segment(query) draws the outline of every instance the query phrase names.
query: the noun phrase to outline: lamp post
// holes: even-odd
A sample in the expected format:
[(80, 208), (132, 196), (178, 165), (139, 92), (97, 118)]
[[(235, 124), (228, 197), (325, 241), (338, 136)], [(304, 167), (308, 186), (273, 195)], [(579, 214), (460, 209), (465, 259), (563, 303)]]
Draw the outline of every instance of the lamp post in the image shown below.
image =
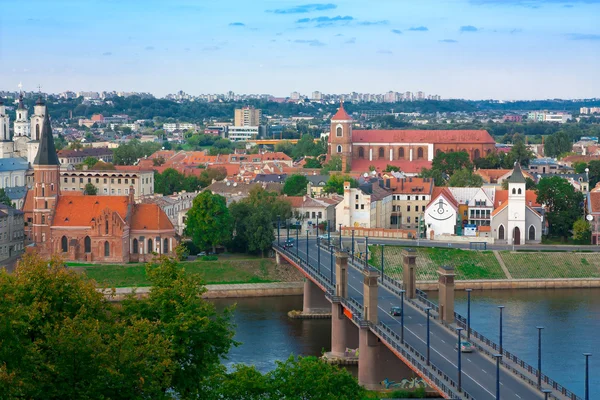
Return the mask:
[(286, 232), (287, 236), (286, 240), (287, 240), (286, 244), (289, 243), (289, 238), (290, 240), (289, 233), (289, 219), (286, 219)]
[(381, 245), (381, 277), (383, 283), (384, 281), (384, 246), (386, 245), (382, 244)]
[(538, 329), (538, 388), (541, 388), (542, 374), (542, 361), (541, 356), (542, 336), (542, 329), (544, 329), (545, 328), (541, 326), (537, 326), (536, 329)]
[(427, 307), (426, 309), (427, 319), (427, 351), (426, 353), (427, 365), (430, 365), (430, 313), (431, 307)]
[(329, 248), (330, 250), (330, 280), (333, 286), (333, 274), (334, 262), (333, 247), (331, 244)]
[(280, 215), (278, 215), (277, 218), (277, 233), (278, 239), (277, 237), (278, 243), (279, 246), (280, 244)]
[(552, 392), (552, 390), (548, 389), (542, 389), (542, 393), (544, 393), (545, 398), (543, 399), (548, 400), (550, 392), (551, 394)]
[(467, 292), (467, 298), (468, 302), (467, 307), (467, 340), (470, 340), (470, 334), (471, 328), (470, 330), (471, 302), (471, 295), (472, 289), (468, 288), (464, 290)]
[(352, 231), (352, 237), (351, 250), (352, 258), (352, 262), (354, 262), (354, 247), (355, 249), (354, 236), (355, 232), (353, 228)]
[(459, 392), (461, 392), (461, 381), (462, 375), (461, 371), (462, 367), (461, 362), (462, 349), (461, 342), (461, 332), (464, 328), (459, 327), (457, 328), (456, 328), (458, 344), (458, 376), (457, 387)]
[(329, 244), (331, 241), (331, 224), (329, 220), (327, 220), (327, 226), (328, 240)]
[[(317, 257), (318, 269), (320, 275), (320, 253), (321, 255), (320, 240), (318, 236), (317, 237)], [(317, 231), (318, 233), (318, 229), (317, 227)]]
[(342, 244), (342, 225), (340, 222), (339, 227), (339, 239), (340, 251), (343, 251)]
[(500, 400), (500, 362), (502, 358), (502, 354), (494, 354), (493, 356), (496, 360), (496, 400)]
[(367, 267), (368, 263), (368, 252), (369, 254), (368, 245), (368, 237), (365, 237), (365, 268)]
[(299, 227), (297, 223), (296, 226), (296, 256), (299, 257)]
[(499, 310), (500, 310), (499, 327), (499, 353), (502, 354), (503, 352), (503, 310), (504, 306), (498, 306)]
[(306, 234), (307, 238), (306, 245), (306, 258), (307, 266), (310, 267), (309, 258), (309, 231), (307, 228)]
[(318, 239), (319, 233), (319, 220), (318, 213), (316, 217), (317, 237), (317, 246), (319, 243)]
[(589, 358), (591, 355), (591, 353), (582, 353), (585, 357), (585, 395), (584, 400), (589, 400)]
[(404, 344), (404, 298), (405, 290), (400, 290), (401, 298), (401, 343)]

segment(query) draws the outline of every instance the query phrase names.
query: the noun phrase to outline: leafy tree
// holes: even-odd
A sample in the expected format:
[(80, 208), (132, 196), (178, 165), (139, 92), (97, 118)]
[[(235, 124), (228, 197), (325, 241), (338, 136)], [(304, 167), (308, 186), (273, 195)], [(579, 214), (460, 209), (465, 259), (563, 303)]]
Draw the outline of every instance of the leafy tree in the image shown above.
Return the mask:
[(472, 170), (464, 168), (457, 171), (452, 175), (448, 181), (448, 186), (453, 187), (481, 187), (483, 184), (483, 178), (478, 174), (474, 174)]
[(191, 208), (187, 213), (187, 219), (186, 234), (191, 238), (195, 245), (202, 249), (207, 249), (211, 248), (215, 252), (215, 247), (225, 243), (231, 236), (232, 219), (224, 197), (206, 190), (195, 197)]
[(529, 165), (529, 162), (533, 155), (527, 148), (523, 139), (522, 135), (514, 135), (514, 143), (511, 149), (510, 154), (511, 159), (517, 161), (523, 166)]
[(292, 154), (294, 158), (300, 158), (306, 156), (312, 156), (316, 157), (322, 154), (326, 154), (326, 147), (322, 146), (322, 142), (315, 143), (313, 135), (305, 134), (299, 140), (292, 150)]
[(322, 168), (322, 164), (321, 163), (318, 159), (314, 158), (306, 158), (304, 168), (311, 169), (317, 169)]
[(161, 173), (155, 172), (155, 192), (160, 193), (164, 195), (170, 195), (174, 193), (182, 190), (184, 176), (176, 170), (172, 168), (167, 168)]
[(164, 157), (160, 156), (153, 159), (153, 166), (160, 166), (164, 164), (165, 162), (165, 161)]
[(590, 243), (591, 235), (591, 228), (589, 222), (583, 218), (579, 218), (574, 222), (572, 231), (573, 235), (573, 238), (577, 243), (588, 244)]
[(75, 140), (69, 144), (68, 149), (71, 150), (80, 150), (84, 147), (83, 146), (79, 140)]
[(595, 187), (598, 182), (600, 182), (600, 160), (593, 160), (588, 163), (589, 173), (590, 187)]
[(587, 163), (583, 162), (574, 162), (573, 165), (575, 172), (576, 173), (580, 174), (585, 173), (585, 169), (588, 167)]
[(468, 169), (472, 169), (473, 166), (469, 158), (469, 154), (461, 151), (462, 152), (452, 152), (446, 153), (442, 152), (437, 155), (433, 158), (432, 165), (431, 169), (439, 171), (442, 175), (452, 176), (455, 171), (465, 168)]
[(444, 186), (446, 185), (446, 181), (445, 177), (441, 171), (436, 169), (430, 168), (432, 169), (423, 168), (420, 173), (418, 177), (425, 178), (431, 178), (436, 186)]
[(217, 181), (221, 181), (227, 177), (227, 170), (223, 167), (209, 167), (202, 172), (200, 176), (200, 182), (203, 187), (208, 186), (213, 183), (213, 180)]
[(98, 189), (91, 183), (87, 183), (84, 188), (84, 195), (97, 195)]
[(300, 196), (305, 195), (307, 190), (308, 180), (304, 175), (295, 174), (288, 177), (285, 182), (283, 189), (283, 193), (289, 196)]
[(324, 193), (335, 193), (343, 195), (344, 191), (344, 182), (350, 182), (350, 188), (358, 188), (358, 181), (351, 177), (346, 175), (341, 175), (337, 174), (335, 175), (331, 175), (323, 189)]
[(559, 176), (553, 176), (546, 178), (542, 178), (538, 183), (536, 190), (538, 203), (546, 205), (548, 221), (550, 225), (551, 234), (565, 239), (568, 237), (573, 225), (582, 213), (583, 195), (581, 192), (576, 192), (572, 185), (566, 180)]
[(288, 140), (284, 140), (279, 142), (275, 145), (275, 151), (278, 152), (282, 152), (289, 156), (293, 156), (292, 155), (294, 148), (293, 144), (289, 141)]
[(384, 170), (384, 172), (400, 172), (400, 168), (399, 167), (388, 164)]
[(572, 142), (573, 138), (567, 132), (563, 131), (559, 131), (547, 137), (544, 144), (544, 154), (550, 157), (557, 157), (562, 154), (568, 152), (572, 150)]
[(87, 169), (92, 169), (97, 162), (99, 161), (97, 158), (89, 156), (90, 157), (86, 157), (82, 163), (82, 164), (87, 166), (89, 168)]
[(0, 204), (2, 204), (6, 205), (10, 207), (13, 207), (12, 201), (10, 199), (3, 188), (0, 188)]
[(322, 171), (322, 173), (328, 173), (332, 171), (341, 171), (342, 169), (342, 161), (341, 157), (337, 156), (334, 156), (330, 158), (330, 160), (323, 166)]
[(67, 145), (67, 143), (63, 135), (62, 134), (58, 134), (56, 138), (54, 140), (54, 144), (57, 151), (64, 149)]
[(114, 163), (117, 165), (132, 165), (139, 159), (150, 155), (161, 148), (161, 144), (153, 142), (145, 142), (143, 143), (135, 139), (123, 144), (122, 144), (117, 148), (113, 150), (114, 158)]
[(114, 170), (116, 169), (114, 165), (112, 163), (108, 163), (103, 161), (98, 161), (92, 168), (92, 169), (97, 170)]

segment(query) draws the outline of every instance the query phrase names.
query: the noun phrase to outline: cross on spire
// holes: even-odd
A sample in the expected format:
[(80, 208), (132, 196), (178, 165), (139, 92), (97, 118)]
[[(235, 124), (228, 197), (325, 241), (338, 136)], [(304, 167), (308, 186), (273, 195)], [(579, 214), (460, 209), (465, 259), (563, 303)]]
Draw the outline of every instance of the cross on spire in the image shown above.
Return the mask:
[(38, 91), (41, 95), (41, 87), (42, 87), (39, 83), (37, 87), (38, 89)]
[(20, 81), (18, 85), (17, 85), (19, 89), (20, 92), (22, 92), (22, 88), (23, 86), (21, 82)]

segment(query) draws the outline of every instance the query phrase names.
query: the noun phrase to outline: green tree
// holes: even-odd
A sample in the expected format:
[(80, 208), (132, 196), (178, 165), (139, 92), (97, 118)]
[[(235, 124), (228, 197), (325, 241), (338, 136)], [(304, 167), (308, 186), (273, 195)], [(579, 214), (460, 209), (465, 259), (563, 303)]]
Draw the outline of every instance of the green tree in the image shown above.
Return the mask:
[(322, 173), (326, 174), (332, 171), (342, 171), (342, 161), (341, 157), (337, 156), (334, 156), (330, 158), (330, 160), (326, 163), (325, 163), (322, 169)]
[(184, 180), (184, 176), (176, 170), (172, 168), (167, 168), (161, 173), (155, 172), (154, 189), (155, 193), (159, 193), (165, 195), (170, 195), (174, 193), (182, 190)]
[(529, 162), (533, 155), (527, 148), (525, 144), (524, 138), (520, 135), (514, 135), (513, 139), (514, 141), (513, 147), (511, 148), (510, 155), (512, 160), (518, 161), (523, 166), (529, 165)]
[(573, 238), (575, 242), (583, 244), (589, 244), (591, 237), (591, 227), (588, 221), (583, 218), (578, 218), (574, 223), (572, 228)]
[(320, 161), (316, 158), (306, 158), (304, 168), (311, 169), (318, 169), (322, 168), (322, 165)]
[(400, 172), (400, 168), (399, 167), (388, 164), (387, 163), (386, 169), (385, 167), (384, 172)]
[(226, 243), (231, 236), (232, 219), (224, 197), (206, 190), (194, 198), (193, 205), (187, 213), (187, 220), (186, 233), (192, 240), (197, 247), (205, 250), (211, 248), (215, 251), (216, 246)]
[(432, 169), (423, 168), (420, 173), (418, 177), (425, 178), (431, 178), (436, 186), (444, 186), (446, 185), (446, 181), (445, 177), (441, 171), (436, 169), (430, 168)]
[(2, 204), (12, 207), (13, 205), (12, 201), (10, 199), (3, 188), (0, 188), (0, 204)]
[(587, 163), (583, 162), (574, 162), (573, 165), (575, 172), (576, 173), (580, 174), (585, 173), (585, 169), (589, 167), (588, 166)]
[(336, 193), (343, 196), (344, 190), (344, 182), (350, 182), (350, 188), (358, 188), (358, 181), (351, 177), (346, 175), (341, 175), (337, 174), (335, 175), (331, 175), (323, 189), (324, 193)]
[(284, 141), (279, 141), (275, 146), (275, 151), (278, 152), (282, 152), (291, 157), (294, 149), (294, 145), (291, 142), (287, 140), (282, 140)]
[(321, 142), (315, 143), (313, 135), (308, 134), (304, 134), (293, 148), (292, 153), (294, 158), (300, 158), (306, 156), (311, 156), (316, 157), (322, 154), (326, 154), (326, 149), (322, 146)]
[(82, 164), (87, 166), (89, 168), (87, 169), (92, 169), (96, 164), (99, 160), (97, 158), (89, 156), (85, 158)]
[(472, 170), (464, 168), (457, 171), (452, 175), (448, 181), (448, 186), (453, 187), (481, 187), (483, 184), (483, 178), (478, 174), (474, 174)]
[(283, 189), (283, 194), (290, 196), (300, 196), (305, 195), (307, 190), (308, 180), (305, 175), (293, 174), (286, 179)]
[(442, 152), (437, 155), (433, 158), (432, 165), (431, 169), (439, 171), (442, 175), (452, 176), (455, 171), (465, 168), (468, 169), (472, 169), (473, 167), (469, 157), (468, 153), (460, 151), (461, 152), (452, 152), (446, 153)]
[(84, 195), (97, 195), (98, 189), (91, 183), (87, 183), (84, 188)]
[(576, 192), (572, 185), (566, 180), (559, 176), (551, 176), (553, 177), (543, 178), (538, 182), (536, 189), (538, 203), (546, 205), (548, 220), (552, 236), (561, 237), (566, 240), (570, 235), (570, 232), (575, 222), (582, 213), (583, 199), (583, 194), (580, 192)]
[(557, 157), (564, 153), (570, 152), (572, 149), (572, 137), (566, 132), (561, 130), (547, 137), (544, 144), (544, 155), (551, 157)]

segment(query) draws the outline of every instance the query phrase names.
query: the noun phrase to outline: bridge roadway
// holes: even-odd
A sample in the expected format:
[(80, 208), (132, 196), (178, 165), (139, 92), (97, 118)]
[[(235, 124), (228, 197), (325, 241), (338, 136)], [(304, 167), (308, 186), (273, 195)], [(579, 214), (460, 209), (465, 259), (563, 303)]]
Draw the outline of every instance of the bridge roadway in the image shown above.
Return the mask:
[[(462, 388), (477, 400), (488, 400), (495, 399), (496, 389), (496, 365), (494, 360), (479, 352), (462, 353)], [(456, 382), (458, 376), (456, 347), (458, 339), (456, 333), (452, 333), (432, 318), (430, 324), (430, 361), (452, 379)], [(420, 310), (409, 302), (405, 300), (404, 340), (424, 356), (426, 353), (426, 315)], [(500, 399), (506, 399), (525, 400), (530, 399), (543, 399), (542, 393), (509, 371), (501, 367), (500, 374)], [(401, 298), (380, 284), (378, 299), (378, 319), (390, 327), (399, 335), (401, 331), (400, 317), (393, 317), (389, 314), (390, 306), (401, 306)], [(309, 246), (310, 265), (316, 265), (318, 258), (317, 251), (320, 251), (321, 275), (327, 279), (331, 277), (331, 267), (335, 275), (335, 256), (332, 267), (330, 253), (323, 249), (317, 249), (316, 239), (309, 239)], [(363, 297), (363, 274), (349, 262), (348, 275), (348, 296), (362, 305)], [(302, 260), (306, 260), (306, 239), (299, 241), (298, 254)], [(297, 248), (293, 248), (289, 251), (295, 255)]]

